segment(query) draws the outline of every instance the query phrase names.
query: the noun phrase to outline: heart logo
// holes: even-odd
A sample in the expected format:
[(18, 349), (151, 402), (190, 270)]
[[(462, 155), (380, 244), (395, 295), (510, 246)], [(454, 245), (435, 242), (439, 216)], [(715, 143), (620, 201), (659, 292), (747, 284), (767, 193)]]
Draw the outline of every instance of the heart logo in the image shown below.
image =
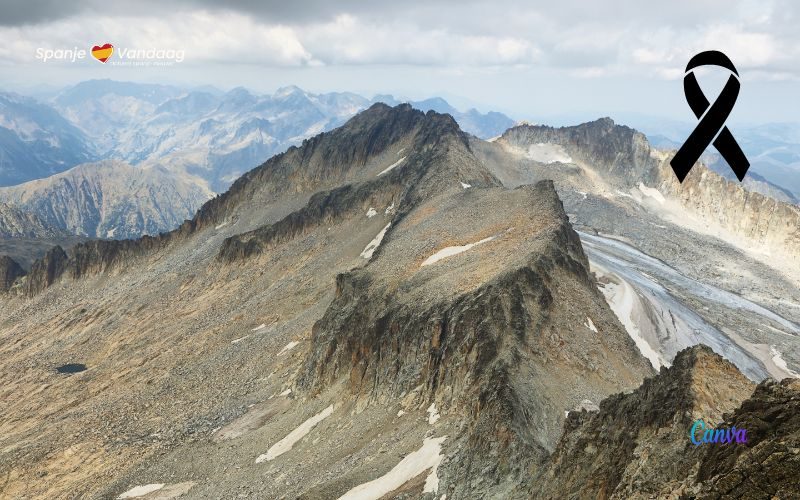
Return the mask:
[(100, 62), (104, 63), (112, 56), (114, 49), (112, 44), (108, 43), (100, 46), (96, 45), (92, 47), (92, 56), (96, 58)]

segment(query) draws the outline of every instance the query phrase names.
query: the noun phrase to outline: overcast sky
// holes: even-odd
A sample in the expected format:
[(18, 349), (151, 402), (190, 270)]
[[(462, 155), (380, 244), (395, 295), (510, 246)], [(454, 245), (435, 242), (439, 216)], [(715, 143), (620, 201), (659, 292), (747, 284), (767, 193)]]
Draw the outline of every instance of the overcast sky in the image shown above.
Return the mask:
[[(120, 2), (92, 0), (2, 0), (0, 10), (0, 88), (26, 93), (48, 86), (70, 84), (92, 78), (217, 86), (226, 90), (240, 85), (266, 94), (291, 83), (315, 92), (350, 90), (370, 97), (379, 92), (417, 99), (441, 94), (459, 107), (470, 105), (507, 112), (516, 118), (624, 116), (636, 113), (682, 120), (692, 117), (683, 97), (681, 80), (687, 60), (700, 50), (721, 49), (732, 59), (742, 77), (742, 90), (732, 117), (737, 122), (800, 121), (800, 38), (796, 2), (702, 0), (662, 2), (633, 1), (523, 0), (458, 1), (414, 0), (390, 2), (346, 0), (278, 1), (243, 0), (222, 2), (198, 0)], [(185, 61), (166, 67), (119, 67), (89, 59), (73, 62), (35, 60), (36, 49), (85, 49), (108, 42), (118, 49), (184, 49)], [(717, 86), (728, 74), (722, 69), (717, 77), (708, 86)]]

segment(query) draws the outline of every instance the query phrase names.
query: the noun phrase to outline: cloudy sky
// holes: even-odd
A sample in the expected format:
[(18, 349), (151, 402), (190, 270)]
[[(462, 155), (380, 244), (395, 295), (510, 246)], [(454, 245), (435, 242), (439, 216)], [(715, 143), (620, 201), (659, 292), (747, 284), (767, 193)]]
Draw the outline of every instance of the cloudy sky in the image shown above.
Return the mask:
[[(125, 3), (106, 0), (3, 0), (0, 10), (0, 88), (26, 93), (94, 78), (200, 85), (211, 84), (226, 90), (240, 85), (264, 93), (292, 83), (314, 92), (347, 90), (367, 95), (390, 93), (415, 100), (441, 94), (459, 107), (474, 105), (483, 110), (494, 109), (525, 119), (569, 119), (606, 115), (621, 117), (639, 114), (682, 120), (691, 116), (683, 96), (681, 80), (687, 60), (700, 50), (723, 50), (735, 62), (742, 79), (742, 90), (732, 118), (739, 122), (800, 121), (800, 36), (797, 30), (800, 11), (796, 2), (700, 0), (663, 2), (550, 0), (545, 2), (525, 0), (407, 0), (399, 3), (362, 0), (261, 1), (257, 0), (227, 0), (224, 9), (211, 0), (143, 1)], [(108, 42), (118, 49), (184, 49), (185, 61), (168, 66), (126, 67), (102, 64), (90, 58), (73, 62), (36, 60), (36, 49), (85, 49)], [(722, 69), (701, 79), (711, 94), (728, 75)]]

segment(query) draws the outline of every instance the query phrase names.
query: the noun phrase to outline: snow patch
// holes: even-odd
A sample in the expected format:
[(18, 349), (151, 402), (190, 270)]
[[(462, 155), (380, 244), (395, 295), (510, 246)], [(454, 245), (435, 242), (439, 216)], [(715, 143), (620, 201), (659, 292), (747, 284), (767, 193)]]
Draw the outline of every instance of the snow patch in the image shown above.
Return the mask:
[(466, 183), (460, 181), (460, 183), (463, 189), (467, 189), (473, 187), (470, 184)]
[(259, 325), (251, 330), (252, 331), (258, 331), (262, 330), (266, 328), (266, 324), (263, 324), (263, 323)]
[(113, 238), (116, 232), (117, 228), (115, 227), (107, 231), (106, 238)]
[(374, 480), (355, 487), (345, 493), (339, 500), (376, 500), (393, 491), (430, 468), (430, 472), (426, 479), (423, 493), (437, 493), (439, 482), (437, 473), (438, 467), (442, 461), (441, 446), (447, 436), (437, 438), (426, 438), (420, 449), (408, 455), (386, 474)]
[(382, 175), (390, 171), (402, 163), (402, 162), (407, 158), (404, 156), (388, 167), (376, 175), (378, 176)]
[(650, 345), (642, 335), (632, 316), (634, 310), (635, 290), (625, 280), (620, 280), (621, 284), (609, 283), (600, 289), (610, 307), (621, 322), (643, 356), (648, 359), (655, 370), (659, 371), (662, 366), (669, 366), (669, 363), (658, 354)]
[(298, 345), (300, 343), (297, 341), (292, 341), (282, 348), (278, 355), (279, 356), (292, 349)]
[(577, 191), (575, 192), (581, 195), (583, 199), (587, 199), (588, 193), (586, 192), (581, 191)]
[(526, 156), (530, 159), (540, 163), (548, 164), (557, 163), (572, 163), (573, 161), (562, 146), (557, 144), (543, 143), (537, 143), (529, 146)]
[(395, 207), (394, 203), (393, 203), (385, 209), (385, 215), (389, 215), (394, 209)]
[(376, 215), (377, 215), (377, 211), (372, 207), (370, 207), (367, 212), (366, 214), (367, 218), (371, 218)]
[(270, 461), (292, 449), (293, 445), (308, 434), (317, 424), (332, 414), (335, 406), (331, 405), (319, 413), (308, 419), (281, 440), (271, 447), (266, 453), (259, 456), (256, 460), (257, 464), (266, 461)]
[(250, 336), (248, 335), (241, 337), (231, 341), (231, 344), (236, 344), (244, 340)]
[(291, 394), (293, 389), (289, 388), (279, 394), (281, 396), (287, 396)]
[(447, 247), (438, 251), (426, 259), (420, 266), (426, 266), (448, 257), (456, 255), (471, 249), (476, 246), (490, 241), (494, 239), (494, 235), (483, 239), (477, 242), (461, 246), (457, 246)]
[(359, 256), (368, 260), (371, 258), (374, 252), (380, 245), (388, 229), (392, 225), (389, 222), (364, 249)]
[(117, 498), (121, 499), (134, 498), (140, 497), (159, 490), (163, 488), (166, 485), (163, 483), (152, 483), (154, 484), (149, 484), (135, 487), (121, 494)]
[(428, 418), (428, 423), (431, 425), (435, 424), (439, 419), (440, 415), (437, 409), (436, 408), (435, 403), (432, 403), (428, 409), (427, 408)]
[(226, 221), (221, 223), (216, 226), (215, 225), (215, 230), (218, 230), (227, 226), (228, 225), (228, 221)]
[(786, 361), (782, 358), (782, 354), (774, 346), (770, 346), (770, 353), (772, 356), (772, 360), (775, 365), (779, 368), (785, 372), (790, 376), (794, 378), (800, 378), (800, 374), (788, 368)]
[(646, 196), (653, 198), (661, 204), (663, 205), (666, 201), (664, 197), (660, 191), (654, 188), (646, 187), (641, 181), (638, 185), (638, 189)]
[(584, 324), (587, 328), (596, 333), (599, 331), (597, 329), (590, 317), (586, 316), (586, 321)]
[(636, 198), (630, 194), (628, 193), (623, 192), (619, 190), (615, 190), (616, 195), (620, 197), (624, 197), (636, 200)]
[(398, 417), (402, 417), (405, 413), (402, 409), (398, 411), (397, 416)]

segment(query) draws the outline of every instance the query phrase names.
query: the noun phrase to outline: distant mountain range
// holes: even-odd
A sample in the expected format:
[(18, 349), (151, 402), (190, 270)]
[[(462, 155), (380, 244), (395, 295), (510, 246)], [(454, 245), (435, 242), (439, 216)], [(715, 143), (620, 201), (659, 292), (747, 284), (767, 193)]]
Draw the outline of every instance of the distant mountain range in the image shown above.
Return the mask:
[(67, 120), (53, 108), (29, 98), (10, 93), (0, 93), (0, 186), (17, 184), (34, 179), (46, 177), (65, 170), (75, 165), (95, 159), (94, 147), (82, 131)]
[[(377, 102), (396, 105), (401, 101), (390, 95), (376, 95), (371, 99), (352, 93), (312, 94), (292, 85), (268, 95), (257, 95), (241, 87), (225, 92), (212, 88), (186, 89), (170, 86), (91, 79), (57, 93), (45, 103), (14, 94), (0, 94), (0, 187), (0, 200), (30, 211), (53, 229), (91, 238), (128, 238), (170, 230), (194, 214), (204, 201), (226, 190), (236, 179), (275, 155), (318, 134), (340, 126), (353, 115)], [(736, 134), (753, 165), (743, 187), (795, 205), (800, 199), (800, 125), (782, 124), (738, 129)], [(483, 139), (497, 138), (516, 123), (509, 117), (498, 112), (459, 111), (440, 97), (410, 103), (419, 110), (451, 114), (463, 131)], [(639, 121), (653, 146), (676, 149), (679, 139), (692, 130), (686, 123)], [(712, 150), (702, 158), (715, 171), (730, 178), (728, 166)]]
[[(46, 103), (13, 94), (0, 94), (0, 187), (0, 199), (36, 214), (54, 228), (89, 237), (126, 238), (170, 230), (192, 215), (205, 200), (227, 189), (234, 180), (272, 156), (319, 133), (333, 129), (377, 101), (394, 105), (401, 101), (387, 94), (370, 99), (351, 93), (312, 94), (294, 86), (281, 88), (271, 95), (258, 95), (240, 87), (224, 93), (215, 89), (189, 90), (170, 86), (91, 79), (59, 92)], [(495, 137), (514, 124), (512, 119), (496, 111), (483, 114), (474, 109), (461, 112), (439, 97), (413, 103), (416, 108), (451, 114), (466, 131), (482, 138)]]
[[(390, 95), (382, 95), (369, 99), (353, 93), (312, 94), (294, 86), (281, 88), (271, 95), (257, 95), (243, 88), (236, 88), (226, 93), (212, 89), (188, 90), (171, 86), (102, 80), (90, 80), (61, 91), (46, 104), (12, 94), (0, 94), (0, 186), (9, 186), (59, 173), (79, 164), (100, 159), (119, 159), (134, 165), (150, 162), (161, 165), (171, 171), (186, 173), (203, 180), (213, 192), (222, 192), (239, 176), (275, 154), (300, 143), (304, 139), (338, 126), (358, 112), (379, 101), (394, 105), (401, 101)], [(411, 104), (424, 111), (432, 110), (453, 115), (466, 131), (482, 138), (497, 136), (515, 123), (508, 116), (494, 112), (483, 114), (474, 109), (462, 113), (439, 97)]]
[(0, 188), (0, 201), (16, 206), (22, 212), (36, 217), (44, 227), (92, 238), (129, 238), (171, 230), (193, 214), (213, 194), (192, 179), (176, 175), (158, 166), (135, 167), (118, 160), (106, 160), (101, 162), (81, 165), (62, 173), (16, 186)]

